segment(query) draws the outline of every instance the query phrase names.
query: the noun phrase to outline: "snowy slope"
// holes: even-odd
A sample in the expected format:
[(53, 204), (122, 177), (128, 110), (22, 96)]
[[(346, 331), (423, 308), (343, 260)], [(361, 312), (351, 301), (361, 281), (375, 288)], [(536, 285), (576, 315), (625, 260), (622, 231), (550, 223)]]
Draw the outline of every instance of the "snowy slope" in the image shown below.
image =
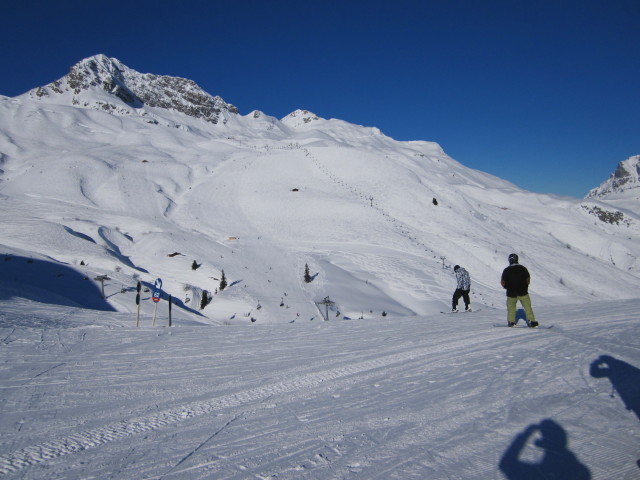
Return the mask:
[[(637, 320), (640, 256), (638, 199), (600, 196), (577, 199), (534, 194), (453, 160), (433, 141), (398, 142), (377, 130), (299, 110), (280, 120), (258, 111), (241, 116), (232, 105), (201, 90), (191, 81), (138, 73), (113, 59), (98, 55), (77, 64), (69, 76), (16, 98), (0, 97), (0, 402), (0, 478), (539, 478), (515, 459), (519, 439), (527, 445), (520, 457), (561, 478), (589, 478), (567, 473), (589, 471), (592, 478), (638, 478), (639, 353)], [(492, 328), (492, 324), (505, 321), (504, 294), (498, 280), (510, 252), (516, 252), (532, 274), (531, 294), (538, 320), (550, 330)], [(443, 315), (455, 286), (452, 265), (463, 265), (471, 272), (473, 314)], [(151, 290), (157, 277), (163, 280), (162, 301), (153, 304)], [(136, 328), (136, 282), (141, 281), (140, 328)], [(168, 329), (168, 295), (172, 296), (174, 328)], [(229, 286), (217, 292), (223, 270)], [(213, 301), (202, 310), (203, 290)], [(103, 297), (98, 275), (107, 275)], [(307, 264), (313, 281), (302, 280)], [(317, 306), (326, 297), (336, 304)]]
[[(450, 265), (462, 264), (473, 274), (475, 302), (495, 307), (503, 302), (498, 280), (507, 255), (515, 250), (535, 276), (531, 290), (553, 302), (636, 297), (638, 285), (638, 211), (625, 210), (625, 223), (613, 224), (599, 220), (588, 208), (608, 209), (606, 201), (567, 199), (529, 193), (495, 177), (469, 169), (447, 156), (437, 144), (426, 142), (397, 142), (372, 129), (326, 119), (295, 123), (295, 114), (280, 121), (255, 112), (246, 116), (232, 115), (224, 125), (216, 125), (175, 112), (157, 110), (171, 126), (148, 123), (145, 118), (19, 98), (0, 100), (2, 168), (2, 229), (0, 241), (5, 253), (28, 252), (77, 266), (84, 261), (87, 275), (107, 274), (118, 280), (115, 288), (135, 286), (136, 276), (149, 284), (161, 276), (167, 292), (184, 301), (198, 302), (199, 290), (215, 292), (222, 269), (235, 285), (215, 298), (223, 309), (206, 308), (203, 313), (217, 322), (252, 318), (275, 322), (317, 316), (314, 301), (330, 295), (346, 316), (431, 313), (446, 307), (453, 287)], [(110, 300), (118, 310), (135, 308), (130, 298), (114, 297)], [(316, 277), (310, 285), (301, 281), (305, 263)], [(280, 305), (285, 294), (288, 298), (285, 316)], [(203, 267), (191, 271), (193, 260)]]
[(537, 314), (554, 328), (547, 330), (492, 328), (497, 316), (490, 310), (468, 314), (403, 317), (348, 322), (318, 321), (290, 324), (212, 327), (179, 318), (175, 327), (151, 326), (151, 315), (143, 315), (140, 329), (133, 326), (133, 315), (13, 300), (0, 300), (1, 375), (0, 478), (41, 479), (104, 478), (133, 479), (410, 479), (637, 479), (640, 475), (640, 386), (639, 300), (596, 302), (569, 307), (539, 307)]
[[(78, 62), (64, 78), (15, 98), (0, 97), (0, 194), (2, 202), (0, 244), (5, 255), (33, 256), (72, 266), (91, 282), (98, 275), (110, 275), (108, 303), (121, 312), (136, 308), (129, 292), (139, 280), (149, 286), (160, 276), (164, 281), (165, 296), (171, 294), (178, 305), (198, 313), (198, 318), (215, 323), (307, 321), (320, 314), (314, 303), (328, 296), (336, 303), (335, 318), (381, 317), (382, 313), (404, 315), (433, 313), (447, 307), (454, 284), (450, 268), (457, 263), (472, 273), (474, 304), (500, 308), (504, 300), (498, 281), (508, 253), (517, 252), (533, 274), (532, 292), (550, 305), (605, 299), (636, 298), (639, 285), (638, 199), (593, 197), (582, 200), (534, 194), (488, 174), (470, 169), (449, 157), (436, 142), (397, 142), (373, 127), (364, 127), (298, 110), (280, 120), (258, 111), (242, 116), (235, 107), (203, 91), (190, 80), (138, 73), (116, 60), (100, 55)], [(200, 312), (200, 300), (205, 289), (215, 302)], [(223, 269), (231, 287), (216, 294)], [(307, 264), (315, 280), (307, 285), (301, 280)]]

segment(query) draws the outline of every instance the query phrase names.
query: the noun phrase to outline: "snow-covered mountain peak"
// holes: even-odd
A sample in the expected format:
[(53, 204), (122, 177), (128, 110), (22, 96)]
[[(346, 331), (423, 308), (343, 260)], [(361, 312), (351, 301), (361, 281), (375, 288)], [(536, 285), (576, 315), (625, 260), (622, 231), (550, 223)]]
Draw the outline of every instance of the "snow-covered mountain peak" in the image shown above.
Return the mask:
[(588, 193), (587, 198), (608, 198), (624, 196), (625, 197), (636, 197), (640, 198), (640, 154), (629, 158), (619, 163), (615, 172), (604, 182), (598, 187), (592, 190)]
[(297, 127), (303, 125), (305, 125), (318, 120), (322, 118), (307, 110), (298, 109), (286, 116), (281, 120), (284, 124), (290, 127)]
[(67, 75), (45, 86), (30, 90), (25, 95), (31, 98), (59, 104), (68, 104), (81, 107), (102, 110), (112, 113), (126, 115), (137, 113), (145, 106), (175, 111), (213, 123), (219, 123), (222, 113), (238, 114), (238, 109), (217, 96), (213, 96), (204, 91), (192, 80), (176, 77), (140, 73), (127, 67), (117, 59), (100, 54), (82, 60), (72, 67)]
[(343, 143), (351, 145), (358, 144), (369, 144), (371, 137), (377, 137), (376, 140), (380, 141), (379, 146), (388, 141), (394, 143), (393, 139), (387, 137), (376, 127), (369, 127), (334, 118), (326, 119), (319, 116), (314, 113), (307, 110), (298, 109), (281, 119), (281, 124), (295, 131), (300, 138), (329, 139), (334, 142)]

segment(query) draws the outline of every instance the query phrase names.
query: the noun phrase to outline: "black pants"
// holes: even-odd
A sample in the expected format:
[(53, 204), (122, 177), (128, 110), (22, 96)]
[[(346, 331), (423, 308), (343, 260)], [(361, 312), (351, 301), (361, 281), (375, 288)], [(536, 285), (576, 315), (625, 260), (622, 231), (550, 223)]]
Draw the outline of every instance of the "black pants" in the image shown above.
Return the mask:
[(462, 297), (465, 304), (465, 307), (468, 308), (470, 304), (470, 299), (469, 294), (470, 290), (464, 290), (457, 288), (459, 289), (456, 289), (453, 295), (452, 304), (452, 309), (453, 309), (457, 308), (458, 302), (461, 296)]

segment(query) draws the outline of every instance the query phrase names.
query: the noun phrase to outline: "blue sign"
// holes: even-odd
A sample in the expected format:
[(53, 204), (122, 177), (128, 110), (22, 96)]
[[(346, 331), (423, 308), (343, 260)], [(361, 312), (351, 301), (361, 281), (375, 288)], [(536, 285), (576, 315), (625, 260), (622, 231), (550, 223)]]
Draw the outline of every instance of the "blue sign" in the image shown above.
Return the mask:
[(157, 278), (154, 284), (154, 290), (153, 294), (152, 299), (155, 302), (159, 302), (161, 297), (162, 280), (159, 278)]

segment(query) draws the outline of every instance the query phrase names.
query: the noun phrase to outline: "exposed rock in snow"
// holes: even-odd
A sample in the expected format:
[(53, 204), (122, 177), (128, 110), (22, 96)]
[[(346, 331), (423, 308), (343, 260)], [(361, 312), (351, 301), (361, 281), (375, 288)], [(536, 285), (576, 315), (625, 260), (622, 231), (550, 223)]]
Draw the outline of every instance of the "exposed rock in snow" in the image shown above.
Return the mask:
[(293, 127), (308, 124), (314, 121), (321, 120), (317, 115), (307, 110), (298, 109), (286, 116), (281, 121), (288, 126)]
[[(35, 99), (46, 97), (71, 96), (71, 103), (81, 107), (98, 109), (114, 113), (125, 114), (132, 114), (134, 109), (139, 109), (145, 106), (172, 110), (213, 123), (218, 123), (223, 112), (238, 114), (237, 108), (218, 97), (206, 93), (192, 80), (176, 77), (140, 73), (127, 67), (118, 60), (104, 55), (98, 55), (82, 60), (72, 67), (66, 76), (47, 85), (29, 91), (25, 95)], [(100, 90), (107, 94), (96, 99), (92, 92)]]
[(640, 155), (630, 157), (624, 161), (620, 162), (616, 170), (610, 177), (598, 187), (591, 190), (588, 194), (586, 198), (601, 198), (618, 197), (622, 195), (640, 198)]

